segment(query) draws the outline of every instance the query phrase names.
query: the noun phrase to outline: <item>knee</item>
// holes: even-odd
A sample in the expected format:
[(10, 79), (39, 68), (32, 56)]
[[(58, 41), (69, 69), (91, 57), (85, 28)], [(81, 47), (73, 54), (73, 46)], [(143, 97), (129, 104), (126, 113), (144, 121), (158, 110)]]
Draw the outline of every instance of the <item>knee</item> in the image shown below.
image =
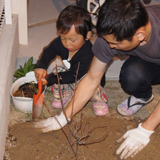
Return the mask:
[(139, 87), (143, 84), (144, 84), (145, 78), (145, 76), (139, 71), (134, 67), (133, 66), (131, 67), (128, 66), (127, 68), (122, 68), (120, 74), (120, 78), (119, 80), (121, 84), (121, 86), (126, 92), (131, 93), (137, 90), (138, 90)]
[(123, 85), (125, 87), (127, 85), (132, 84), (135, 80), (135, 74), (131, 71), (133, 70), (131, 70), (128, 68), (124, 70), (121, 70), (120, 75), (119, 81), (120, 81), (122, 87), (123, 89)]

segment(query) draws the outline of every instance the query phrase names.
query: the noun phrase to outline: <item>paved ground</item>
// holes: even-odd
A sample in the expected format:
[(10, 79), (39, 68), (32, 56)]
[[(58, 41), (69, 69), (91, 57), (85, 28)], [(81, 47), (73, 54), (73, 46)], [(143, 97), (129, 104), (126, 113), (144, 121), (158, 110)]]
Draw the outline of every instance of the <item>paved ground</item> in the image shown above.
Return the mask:
[[(105, 90), (107, 94), (108, 99), (109, 113), (107, 116), (107, 117), (111, 117), (113, 116), (122, 119), (120, 118), (125, 118), (117, 113), (116, 109), (117, 105), (118, 105), (122, 102), (127, 98), (130, 96), (127, 94), (121, 89), (120, 84), (118, 81), (108, 81), (110, 80), (106, 81)], [(138, 118), (139, 119), (144, 120), (151, 114), (155, 107), (158, 102), (159, 102), (160, 98), (160, 85), (155, 85), (157, 86), (153, 86), (153, 90), (154, 100), (150, 103), (142, 108), (139, 112), (134, 115), (134, 116), (127, 118), (128, 119)], [(11, 103), (10, 122), (11, 126), (12, 124), (12, 123), (30, 120), (30, 119), (31, 114), (26, 114), (19, 112), (14, 109), (14, 107), (13, 103)], [(59, 109), (53, 109), (51, 106), (53, 99), (53, 95), (50, 88), (48, 87), (45, 93), (45, 98), (44, 100), (47, 105), (50, 109), (50, 110), (54, 112), (54, 114), (58, 114), (62, 111)], [(89, 102), (83, 110), (83, 114), (84, 113), (86, 112), (87, 116), (91, 115), (91, 116), (95, 115), (93, 113), (93, 103), (91, 102)], [(48, 110), (45, 109), (44, 112), (45, 117), (49, 117), (51, 116), (48, 111)], [(44, 108), (46, 108), (45, 106), (44, 104)], [(29, 119), (27, 119), (28, 117)]]

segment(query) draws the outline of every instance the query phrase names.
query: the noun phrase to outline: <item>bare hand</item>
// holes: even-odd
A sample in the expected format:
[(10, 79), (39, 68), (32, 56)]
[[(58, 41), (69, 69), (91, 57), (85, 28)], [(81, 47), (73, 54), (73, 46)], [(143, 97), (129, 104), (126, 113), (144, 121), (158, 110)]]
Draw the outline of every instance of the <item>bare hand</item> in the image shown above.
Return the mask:
[(35, 70), (34, 68), (35, 75), (38, 82), (41, 80), (43, 84), (44, 85), (48, 84), (48, 83), (45, 77), (47, 76), (47, 71), (44, 69), (40, 68), (36, 68)]

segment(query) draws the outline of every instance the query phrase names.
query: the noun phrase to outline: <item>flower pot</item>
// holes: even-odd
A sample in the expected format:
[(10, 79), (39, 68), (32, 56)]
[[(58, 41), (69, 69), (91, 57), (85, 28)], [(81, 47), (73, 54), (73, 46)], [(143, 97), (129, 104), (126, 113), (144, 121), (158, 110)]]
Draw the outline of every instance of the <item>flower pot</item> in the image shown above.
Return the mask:
[[(34, 98), (20, 97), (14, 97), (13, 94), (16, 90), (17, 91), (20, 86), (25, 83), (33, 81), (36, 83), (37, 83), (36, 76), (35, 78), (34, 71), (31, 72), (28, 72), (25, 77), (20, 78), (13, 83), (10, 90), (10, 94), (12, 98), (15, 109), (24, 113), (32, 113), (33, 99)], [(43, 92), (43, 97), (44, 95), (45, 89)], [(45, 88), (46, 90), (46, 85)]]

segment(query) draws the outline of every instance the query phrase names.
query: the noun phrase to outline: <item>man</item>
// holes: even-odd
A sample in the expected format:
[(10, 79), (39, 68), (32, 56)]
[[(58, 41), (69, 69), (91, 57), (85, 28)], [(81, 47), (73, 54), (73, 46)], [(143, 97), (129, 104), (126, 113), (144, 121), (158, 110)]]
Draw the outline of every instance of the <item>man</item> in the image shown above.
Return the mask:
[[(160, 6), (151, 6), (146, 9), (139, 0), (106, 0), (100, 9), (96, 28), (99, 36), (96, 40), (92, 49), (94, 54), (94, 57), (88, 72), (78, 85), (74, 99), (74, 104), (72, 99), (66, 109), (65, 109), (68, 120), (70, 120), (73, 106), (73, 115), (80, 111), (92, 96), (99, 85), (102, 77), (108, 66), (108, 64), (116, 54), (126, 55), (130, 56), (124, 63), (121, 69), (119, 80), (124, 91), (131, 95), (131, 96), (119, 105), (117, 107), (117, 112), (124, 116), (129, 116), (133, 115), (137, 112), (144, 106), (153, 100), (152, 89), (151, 85), (160, 83), (160, 26)], [(144, 123), (139, 125), (136, 129), (128, 131), (119, 141), (126, 137), (126, 139), (117, 151), (117, 155), (122, 152), (121, 159), (136, 155), (149, 141), (149, 138), (153, 131), (160, 122), (156, 119), (155, 121), (155, 113), (153, 113), (149, 119)], [(67, 124), (63, 111), (59, 116), (57, 116), (61, 126), (58, 125), (54, 118), (50, 118), (34, 125), (38, 128), (43, 128), (43, 132), (59, 129)], [(155, 122), (154, 126), (149, 126), (153, 121)]]

